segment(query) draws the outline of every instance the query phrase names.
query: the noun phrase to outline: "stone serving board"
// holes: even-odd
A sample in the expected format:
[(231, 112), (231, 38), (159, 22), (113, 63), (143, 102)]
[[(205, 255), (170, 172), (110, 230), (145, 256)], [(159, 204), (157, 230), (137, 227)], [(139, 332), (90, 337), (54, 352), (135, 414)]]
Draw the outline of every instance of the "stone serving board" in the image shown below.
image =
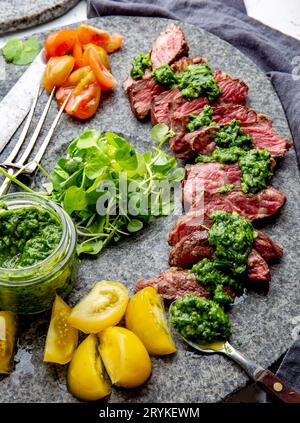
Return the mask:
[[(264, 230), (277, 242), (284, 247), (285, 252), (281, 262), (271, 266), (272, 279), (268, 295), (250, 292), (234, 305), (230, 313), (233, 329), (232, 343), (251, 358), (264, 366), (269, 366), (277, 360), (293, 342), (300, 320), (299, 262), (298, 251), (300, 243), (299, 175), (293, 148), (278, 167), (272, 183), (289, 197), (287, 203), (278, 216), (264, 223)], [(56, 131), (42, 164), (50, 172), (59, 156), (63, 154), (69, 142), (82, 132), (85, 127), (119, 132), (128, 138), (141, 151), (151, 148), (151, 141), (149, 137), (150, 123), (139, 123), (132, 115), (127, 98), (121, 88), (121, 83), (130, 71), (130, 59), (138, 52), (147, 51), (156, 35), (170, 22), (164, 19), (133, 17), (94, 18), (90, 23), (111, 31), (118, 31), (125, 35), (125, 43), (120, 52), (111, 56), (112, 69), (119, 83), (113, 93), (106, 95), (96, 116), (86, 123), (79, 122), (64, 115)], [(153, 373), (151, 379), (142, 388), (131, 390), (114, 389), (109, 402), (214, 402), (222, 400), (234, 391), (246, 385), (249, 379), (238, 366), (222, 356), (198, 355), (176, 338), (178, 353), (166, 358), (153, 358)], [(167, 260), (169, 248), (165, 239), (177, 216), (158, 219), (142, 232), (131, 239), (109, 247), (99, 258), (82, 260), (77, 284), (67, 300), (72, 306), (89, 291), (96, 281), (103, 279), (114, 279), (124, 282), (132, 293), (136, 279), (140, 276), (152, 277), (168, 267)], [(69, 394), (66, 385), (66, 367), (43, 363), (43, 351), (50, 314), (45, 312), (40, 316), (20, 317), (19, 338), (14, 370), (11, 375), (0, 379), (1, 402), (71, 402), (78, 401)], [(288, 125), (280, 103), (268, 79), (252, 62), (236, 49), (213, 35), (188, 24), (180, 24), (189, 43), (191, 55), (202, 55), (208, 57), (210, 64), (245, 80), (250, 86), (248, 105), (263, 113), (269, 114), (273, 120), (274, 126), (283, 136), (290, 137)], [(1, 99), (25, 69), (7, 64), (6, 69), (6, 81), (0, 82), (0, 97)], [(53, 104), (43, 136), (48, 129), (56, 113), (56, 105)], [(4, 159), (13, 144), (13, 140), (0, 159)], [(39, 175), (33, 184), (40, 185)], [(40, 100), (46, 101), (47, 95)]]
[(1, 0), (0, 17), (0, 34), (27, 28), (47, 22), (63, 15), (78, 3), (80, 0)]

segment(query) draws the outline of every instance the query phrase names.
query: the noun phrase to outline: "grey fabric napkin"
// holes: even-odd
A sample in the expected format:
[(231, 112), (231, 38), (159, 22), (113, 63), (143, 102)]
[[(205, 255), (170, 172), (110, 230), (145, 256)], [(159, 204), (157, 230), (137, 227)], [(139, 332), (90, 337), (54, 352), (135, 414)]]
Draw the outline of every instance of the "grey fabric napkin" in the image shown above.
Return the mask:
[[(236, 47), (253, 60), (269, 77), (281, 101), (287, 117), (294, 140), (297, 157), (300, 165), (300, 41), (279, 32), (247, 16), (243, 0), (207, 1), (193, 0), (88, 0), (88, 17), (115, 15), (154, 16), (181, 20), (201, 27), (225, 40)], [(297, 340), (286, 354), (276, 374), (296, 390), (300, 392), (300, 340)]]

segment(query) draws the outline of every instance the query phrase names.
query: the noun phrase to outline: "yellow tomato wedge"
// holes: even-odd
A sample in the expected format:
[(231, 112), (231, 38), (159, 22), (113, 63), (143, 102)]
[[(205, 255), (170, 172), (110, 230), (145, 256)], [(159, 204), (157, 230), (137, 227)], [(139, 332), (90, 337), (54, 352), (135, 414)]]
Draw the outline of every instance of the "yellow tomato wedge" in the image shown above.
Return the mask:
[(98, 350), (98, 343), (95, 335), (89, 335), (79, 346), (75, 352), (69, 366), (67, 378), (68, 386), (69, 391), (75, 396), (81, 400), (92, 401), (98, 400), (107, 396), (111, 393), (111, 387), (105, 379), (103, 369), (103, 365)]
[(118, 282), (104, 280), (97, 283), (94, 287), (73, 309), (69, 317), (69, 323), (74, 327), (86, 333), (97, 333), (110, 326), (118, 324), (125, 313), (128, 301), (128, 290), (124, 285)]
[(125, 316), (126, 322), (126, 327), (135, 333), (142, 341), (149, 353), (155, 355), (161, 355), (170, 354), (176, 352), (176, 348), (168, 325), (163, 301), (155, 288), (151, 287), (146, 287), (134, 295), (129, 301)]
[(61, 364), (65, 364), (71, 361), (75, 349), (76, 349), (78, 342), (78, 330), (74, 328), (69, 324), (68, 319), (71, 309), (57, 294), (53, 305), (51, 319), (47, 335), (44, 356), (44, 362), (51, 362)]
[(100, 354), (104, 364), (104, 366), (113, 384), (126, 388), (133, 388), (141, 385), (147, 381), (151, 374), (151, 361), (148, 353), (145, 347), (139, 338), (134, 333), (123, 327), (110, 327), (99, 333), (100, 344), (99, 347)]
[(15, 314), (9, 311), (0, 311), (0, 374), (9, 374), (12, 368), (12, 365), (11, 367), (15, 347), (17, 328), (17, 319)]

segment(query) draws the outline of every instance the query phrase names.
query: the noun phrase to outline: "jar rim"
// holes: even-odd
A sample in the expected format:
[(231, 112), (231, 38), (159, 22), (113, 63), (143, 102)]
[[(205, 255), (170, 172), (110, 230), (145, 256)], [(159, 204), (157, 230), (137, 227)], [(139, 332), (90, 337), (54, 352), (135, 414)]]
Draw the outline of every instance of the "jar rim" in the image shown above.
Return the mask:
[[(43, 206), (46, 210), (57, 218), (62, 228), (62, 235), (60, 241), (48, 257), (30, 266), (19, 268), (4, 268), (0, 267), (0, 274), (9, 274), (11, 279), (7, 282), (0, 279), (0, 285), (13, 285), (24, 286), (40, 282), (45, 278), (47, 279), (57, 272), (57, 266), (62, 267), (72, 254), (76, 243), (76, 230), (70, 216), (59, 206), (54, 202), (37, 193), (18, 192), (16, 193), (11, 193), (0, 197), (0, 202), (11, 202), (16, 201), (18, 207)], [(55, 264), (55, 260), (54, 260), (61, 251), (70, 236), (71, 236), (71, 245), (67, 245), (68, 251), (64, 258)], [(40, 270), (44, 267), (46, 263), (53, 264), (53, 269), (48, 273), (38, 274)], [(27, 276), (28, 280), (19, 279), (24, 275), (24, 279), (26, 278), (26, 273), (38, 275), (33, 278)], [(22, 205), (22, 200), (26, 203)], [(15, 278), (17, 280), (10, 280)]]

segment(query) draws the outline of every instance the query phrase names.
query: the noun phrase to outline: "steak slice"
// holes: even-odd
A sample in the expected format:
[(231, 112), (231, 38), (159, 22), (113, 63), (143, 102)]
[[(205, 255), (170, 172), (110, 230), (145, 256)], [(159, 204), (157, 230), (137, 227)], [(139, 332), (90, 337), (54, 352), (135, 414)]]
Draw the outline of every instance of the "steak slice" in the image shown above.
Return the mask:
[(291, 142), (287, 139), (282, 137), (275, 132), (273, 128), (265, 125), (250, 125), (242, 128), (244, 132), (252, 137), (257, 149), (267, 149), (274, 158), (279, 158), (283, 157), (285, 153), (291, 146)]
[(135, 288), (135, 292), (136, 292), (148, 286), (156, 287), (160, 295), (165, 299), (171, 301), (181, 297), (187, 293), (194, 293), (200, 296), (209, 297), (210, 293), (196, 280), (196, 276), (190, 272), (179, 269), (173, 267), (165, 271), (161, 272), (157, 278), (149, 279), (142, 278), (138, 279)]
[(204, 207), (202, 206), (202, 202), (196, 204), (194, 208), (199, 210), (202, 213), (207, 213), (208, 215), (214, 211), (223, 210), (229, 213), (236, 212), (250, 221), (260, 220), (261, 219), (272, 216), (278, 212), (284, 204), (286, 200), (286, 196), (284, 194), (272, 187), (267, 187), (266, 189), (262, 190), (256, 194), (246, 194), (239, 190), (232, 190), (226, 193), (210, 193), (206, 191), (204, 194)]
[(123, 83), (123, 88), (127, 94), (132, 112), (133, 112), (137, 119), (141, 120), (145, 119), (148, 115), (150, 111), (151, 107), (151, 103), (154, 96), (160, 93), (166, 89), (162, 85), (157, 83), (152, 77), (151, 72), (146, 72), (143, 78), (138, 80), (134, 80), (129, 76)]
[(191, 209), (188, 213), (178, 218), (173, 228), (169, 234), (168, 239), (169, 246), (173, 246), (179, 242), (183, 238), (196, 231), (202, 230), (206, 230), (202, 227), (211, 227), (211, 219), (207, 216), (203, 215), (202, 211)]
[(265, 115), (259, 114), (253, 109), (240, 104), (236, 104), (232, 105), (214, 106), (213, 109), (213, 115), (212, 120), (219, 124), (219, 125), (223, 124), (227, 124), (233, 120), (238, 120), (241, 122), (241, 126), (260, 124), (270, 126), (272, 126), (272, 121)]
[[(190, 113), (197, 114), (201, 111), (205, 104), (210, 104), (209, 100), (205, 97), (201, 96), (192, 100), (189, 100), (182, 96), (178, 88), (175, 87), (154, 98), (151, 109), (151, 122), (153, 125), (157, 123), (164, 123), (171, 127), (173, 119), (177, 120), (187, 118)], [(221, 90), (221, 94), (217, 101), (211, 103), (212, 105), (235, 104), (244, 102), (248, 93), (248, 88), (247, 84), (239, 79), (234, 79), (228, 74), (219, 71), (215, 71), (213, 76), (217, 76), (217, 82)]]
[(201, 56), (198, 56), (194, 57), (183, 57), (175, 62), (171, 66), (175, 72), (175, 73), (179, 73), (185, 71), (189, 65), (196, 64), (203, 64), (208, 62), (207, 58)]
[(255, 287), (257, 283), (262, 284), (260, 283), (267, 284), (271, 280), (271, 276), (269, 267), (267, 263), (255, 249), (253, 249), (250, 253), (248, 257), (248, 272), (247, 276), (250, 283), (255, 283)]
[(240, 187), (241, 172), (238, 163), (228, 164), (224, 164), (216, 162), (209, 163), (198, 163), (194, 165), (186, 165), (185, 170), (185, 177), (182, 183), (183, 190), (182, 190), (184, 206), (192, 205), (198, 200), (197, 197), (202, 199), (203, 190), (213, 193), (218, 193), (220, 188), (229, 184), (234, 184), (236, 188)]
[[(212, 258), (214, 250), (209, 244), (208, 239), (208, 231), (204, 229), (200, 230), (197, 230), (183, 237), (173, 247), (169, 255), (169, 265), (179, 267), (186, 269), (190, 268), (199, 261), (205, 258)], [(267, 262), (273, 259), (277, 259), (281, 257), (283, 252), (282, 248), (275, 243), (265, 234), (257, 230), (257, 236), (254, 240), (253, 247), (261, 256)]]
[(245, 82), (239, 78), (233, 79), (231, 75), (226, 73), (219, 70), (214, 70), (214, 77), (221, 91), (221, 95), (216, 101), (215, 103), (220, 105), (225, 104), (235, 104), (244, 103), (248, 94), (249, 88)]
[(153, 68), (158, 66), (172, 63), (181, 57), (188, 54), (188, 45), (183, 32), (178, 26), (173, 23), (170, 23), (165, 30), (160, 33), (154, 42), (152, 46), (151, 54), (150, 55), (152, 63)]

